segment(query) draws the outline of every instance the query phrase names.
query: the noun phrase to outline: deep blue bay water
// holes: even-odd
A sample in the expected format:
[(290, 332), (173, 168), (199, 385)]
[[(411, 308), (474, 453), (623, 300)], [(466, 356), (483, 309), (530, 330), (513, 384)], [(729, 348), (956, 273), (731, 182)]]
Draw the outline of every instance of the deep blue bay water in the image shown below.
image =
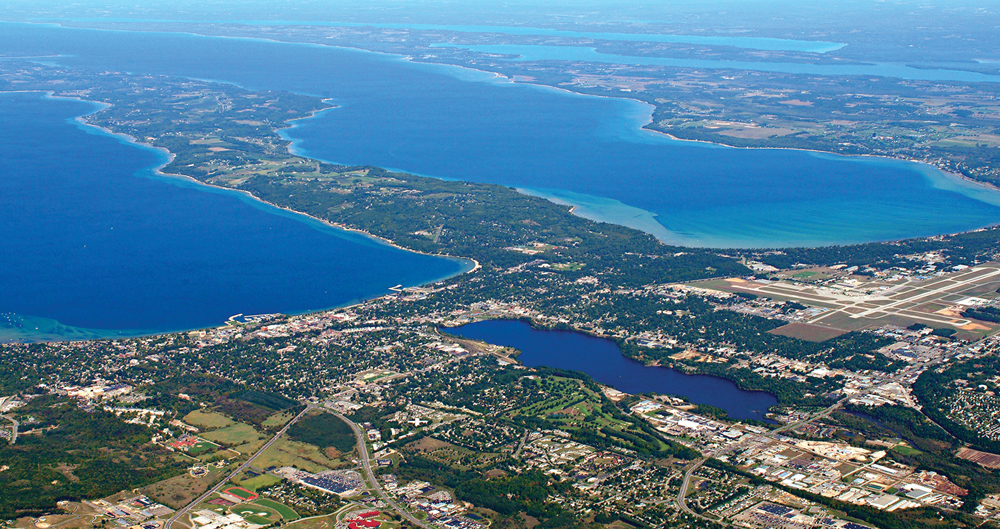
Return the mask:
[(509, 185), (579, 206), (578, 215), (626, 224), (654, 234), (666, 242), (691, 246), (734, 247), (811, 246), (865, 242), (957, 232), (994, 224), (1000, 219), (1000, 193), (946, 175), (926, 165), (883, 159), (845, 157), (790, 150), (742, 150), (673, 140), (640, 127), (649, 121), (650, 107), (631, 100), (582, 96), (554, 89), (507, 82), (490, 74), (453, 67), (408, 62), (401, 57), (320, 46), (175, 34), (81, 30), (22, 24), (0, 24), (0, 48), (27, 55), (61, 54), (52, 61), (71, 67), (163, 74), (225, 81), (254, 89), (280, 89), (326, 97), (337, 106), (284, 131), (298, 154), (338, 163), (375, 165), (438, 177)]
[(653, 392), (659, 394), (684, 396), (694, 403), (712, 405), (726, 410), (732, 418), (762, 420), (769, 407), (777, 404), (776, 398), (765, 392), (745, 391), (729, 380), (705, 375), (688, 375), (666, 367), (650, 367), (625, 357), (614, 342), (573, 331), (534, 330), (527, 322), (512, 320), (489, 320), (443, 330), (450, 334), (519, 349), (522, 353), (517, 359), (524, 365), (532, 367), (543, 366), (585, 372), (598, 382), (630, 394)]
[(97, 109), (96, 105), (73, 100), (51, 99), (37, 93), (0, 94), (0, 318), (0, 341), (91, 338), (136, 335), (217, 325), (236, 313), (306, 312), (340, 305), (385, 293), (387, 288), (400, 283), (412, 285), (438, 280), (469, 268), (467, 262), (405, 252), (359, 234), (351, 233), (261, 203), (243, 195), (153, 173), (167, 159), (164, 152), (140, 147), (73, 120)]

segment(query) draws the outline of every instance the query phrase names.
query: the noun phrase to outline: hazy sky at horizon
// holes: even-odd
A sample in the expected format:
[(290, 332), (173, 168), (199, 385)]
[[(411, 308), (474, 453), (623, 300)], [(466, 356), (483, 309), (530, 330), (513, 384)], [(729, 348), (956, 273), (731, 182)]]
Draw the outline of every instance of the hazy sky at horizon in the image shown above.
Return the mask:
[(49, 0), (6, 0), (0, 7), (0, 21), (72, 18), (99, 19), (166, 19), (186, 21), (221, 21), (264, 20), (431, 24), (502, 25), (613, 32), (747, 36), (843, 42), (849, 45), (837, 53), (842, 57), (862, 60), (926, 62), (1000, 60), (1000, 4), (994, 0), (835, 0), (831, 1), (771, 0), (640, 0), (626, 3), (603, 0), (506, 0), (498, 3), (479, 0), (225, 0), (89, 0), (85, 1)]

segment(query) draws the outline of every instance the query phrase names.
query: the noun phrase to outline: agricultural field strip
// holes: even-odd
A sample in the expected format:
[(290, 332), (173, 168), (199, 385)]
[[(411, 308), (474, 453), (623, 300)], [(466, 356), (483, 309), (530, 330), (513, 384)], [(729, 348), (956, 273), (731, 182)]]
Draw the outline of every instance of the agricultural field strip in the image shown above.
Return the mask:
[[(912, 310), (920, 305), (952, 295), (958, 295), (989, 282), (995, 281), (1000, 272), (996, 263), (990, 263), (953, 276), (928, 280), (912, 280), (875, 295), (879, 297), (855, 296), (833, 292), (817, 292), (816, 287), (783, 283), (754, 286), (742, 285), (731, 285), (736, 289), (790, 298), (832, 309), (821, 314), (810, 320), (809, 323), (815, 323), (839, 312), (843, 312), (853, 319), (865, 318), (870, 319), (878, 319), (892, 314), (944, 324), (952, 325), (956, 323), (955, 319)], [(890, 296), (885, 295), (892, 292)]]
[(289, 428), (309, 411), (315, 408), (311, 405), (307, 405), (307, 407), (298, 414), (284, 427), (270, 439), (255, 453), (233, 471), (219, 481), (200, 496), (186, 505), (176, 511), (164, 524), (163, 529), (171, 529), (172, 525), (193, 508), (205, 501), (213, 494), (217, 493), (221, 488), (245, 470), (250, 467), (254, 460), (286, 433)]

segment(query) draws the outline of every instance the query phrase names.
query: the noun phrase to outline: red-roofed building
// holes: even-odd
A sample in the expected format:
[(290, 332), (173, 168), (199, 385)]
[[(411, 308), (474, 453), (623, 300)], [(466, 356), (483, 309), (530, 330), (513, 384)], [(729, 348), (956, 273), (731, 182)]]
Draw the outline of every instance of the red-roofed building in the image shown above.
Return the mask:
[(176, 449), (184, 450), (189, 449), (199, 442), (199, 439), (196, 437), (185, 437), (181, 439), (170, 443), (170, 446)]
[(381, 514), (379, 511), (372, 511), (356, 515), (358, 517), (348, 520), (347, 520), (349, 529), (377, 529), (381, 524), (378, 520), (370, 519)]

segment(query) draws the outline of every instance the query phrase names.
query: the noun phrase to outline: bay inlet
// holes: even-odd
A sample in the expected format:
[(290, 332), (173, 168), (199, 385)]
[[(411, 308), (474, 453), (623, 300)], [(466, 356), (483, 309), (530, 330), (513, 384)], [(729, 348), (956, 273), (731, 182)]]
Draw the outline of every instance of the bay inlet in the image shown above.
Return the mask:
[(301, 156), (348, 165), (373, 165), (422, 175), (511, 186), (576, 205), (589, 218), (632, 225), (676, 245), (727, 248), (818, 246), (882, 241), (959, 232), (992, 225), (1000, 218), (1000, 192), (941, 183), (944, 174), (929, 166), (896, 160), (834, 156), (796, 150), (736, 149), (676, 140), (640, 128), (649, 120), (649, 106), (632, 100), (586, 96), (546, 87), (513, 83), (490, 74), (451, 66), (410, 62), (403, 57), (327, 46), (165, 33), (85, 30), (23, 24), (1, 24), (7, 44), (21, 53), (58, 55), (52, 62), (72, 68), (103, 69), (217, 80), (253, 89), (284, 90), (323, 97), (337, 107), (299, 122), (285, 133)]
[(0, 93), (0, 212), (0, 238), (3, 242), (0, 272), (0, 341), (73, 340), (145, 335), (219, 325), (233, 314), (283, 313), (296, 314), (350, 304), (385, 293), (393, 284), (416, 285), (437, 281), (469, 270), (473, 264), (466, 260), (436, 257), (401, 250), (367, 236), (335, 228), (313, 219), (265, 204), (239, 192), (216, 188), (156, 172), (168, 160), (165, 152), (138, 145), (75, 120), (101, 107), (82, 101), (49, 98), (39, 93)]

